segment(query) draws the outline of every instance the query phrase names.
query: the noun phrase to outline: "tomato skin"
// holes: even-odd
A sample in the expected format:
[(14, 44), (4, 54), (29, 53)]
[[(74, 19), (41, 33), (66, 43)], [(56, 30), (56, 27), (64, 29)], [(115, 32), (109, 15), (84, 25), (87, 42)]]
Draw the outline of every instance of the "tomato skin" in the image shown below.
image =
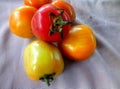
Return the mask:
[(96, 40), (91, 28), (89, 26), (83, 25), (76, 25), (72, 27), (71, 28), (71, 29), (68, 34), (58, 45), (62, 53), (68, 58), (72, 60), (79, 61), (83, 61), (88, 59), (86, 58), (88, 58), (92, 55), (95, 50), (96, 46)]
[(34, 41), (27, 45), (27, 46), (24, 51), (24, 65), (25, 71), (29, 78), (33, 80), (38, 80), (44, 76), (44, 75), (49, 74), (55, 73), (54, 77), (53, 75), (54, 78), (58, 76), (63, 70), (64, 68), (64, 64), (62, 56), (60, 52), (57, 47), (44, 41), (40, 40), (35, 40), (37, 41)]
[[(57, 10), (57, 8), (51, 4), (47, 4), (47, 5), (42, 6), (35, 14), (32, 19), (31, 23), (33, 34), (38, 38), (46, 41), (53, 42), (62, 40), (61, 36), (59, 32), (57, 32), (50, 36), (49, 34), (50, 30), (50, 28), (52, 25), (51, 18), (50, 20), (51, 16), (50, 18), (50, 13), (52, 13), (57, 16), (60, 14), (61, 10)], [(70, 24), (67, 24), (62, 26), (64, 35), (65, 36), (67, 35), (69, 31), (71, 26)], [(64, 12), (62, 16), (62, 19), (66, 21), (69, 21), (69, 16)]]
[(24, 0), (24, 4), (30, 6), (32, 6), (38, 9), (39, 8), (43, 5), (49, 3), (53, 2), (51, 1), (53, 0)]
[(55, 0), (57, 1), (53, 1), (52, 4), (57, 7), (65, 10), (70, 17), (70, 21), (73, 22), (74, 21), (76, 16), (75, 11), (72, 5), (67, 2), (63, 0)]
[(29, 38), (34, 37), (34, 36), (31, 29), (31, 20), (33, 16), (37, 9), (33, 7), (29, 6), (22, 6), (17, 8), (10, 14), (9, 23), (9, 24), (11, 32), (12, 32), (16, 35), (24, 38)]

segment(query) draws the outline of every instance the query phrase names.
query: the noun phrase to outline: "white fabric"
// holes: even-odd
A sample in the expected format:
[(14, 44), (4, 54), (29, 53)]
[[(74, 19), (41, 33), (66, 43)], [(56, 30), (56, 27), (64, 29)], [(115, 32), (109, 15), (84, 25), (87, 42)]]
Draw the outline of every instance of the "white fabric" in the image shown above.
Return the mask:
[(12, 34), (9, 29), (9, 15), (11, 11), (20, 6), (23, 5), (23, 0), (0, 0), (0, 89), (119, 89), (120, 87), (120, 0), (66, 0), (71, 3), (75, 9), (77, 15), (76, 20), (76, 24), (82, 23), (88, 25), (92, 27), (94, 32), (97, 39), (97, 47), (95, 53), (87, 61), (83, 62), (72, 62), (68, 60), (65, 60), (65, 69), (63, 73), (50, 84), (52, 85), (48, 87), (46, 84), (40, 81), (33, 81), (28, 78), (25, 73), (23, 67), (23, 52), (26, 45), (32, 40), (20, 38)]

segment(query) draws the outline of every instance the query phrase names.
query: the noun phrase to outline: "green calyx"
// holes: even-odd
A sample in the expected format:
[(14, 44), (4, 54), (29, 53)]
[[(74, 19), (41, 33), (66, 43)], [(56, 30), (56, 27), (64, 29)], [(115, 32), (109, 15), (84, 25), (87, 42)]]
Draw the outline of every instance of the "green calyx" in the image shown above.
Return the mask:
[(62, 17), (62, 16), (64, 12), (64, 10), (62, 9), (55, 9), (57, 10), (61, 10), (61, 14), (60, 12), (59, 16), (55, 16), (55, 14), (51, 13), (50, 14), (52, 25), (51, 25), (49, 34), (50, 36), (57, 32), (59, 32), (61, 36), (62, 39), (64, 37), (63, 30), (62, 26), (70, 23), (68, 22), (70, 21), (64, 21)]
[(38, 80), (40, 80), (47, 83), (48, 86), (50, 86), (50, 81), (51, 83), (54, 79), (54, 77), (55, 73), (51, 73), (53, 74), (46, 74), (42, 77)]

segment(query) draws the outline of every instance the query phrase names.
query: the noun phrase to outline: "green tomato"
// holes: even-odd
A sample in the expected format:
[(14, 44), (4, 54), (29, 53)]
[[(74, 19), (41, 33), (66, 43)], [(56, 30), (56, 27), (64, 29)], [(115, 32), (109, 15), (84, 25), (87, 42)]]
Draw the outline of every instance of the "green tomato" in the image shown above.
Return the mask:
[(57, 47), (51, 44), (41, 40), (37, 40), (35, 41), (31, 42), (33, 43), (28, 44), (24, 51), (24, 66), (26, 73), (30, 79), (35, 80), (42, 80), (46, 82), (47, 82), (48, 86), (50, 84), (50, 80), (51, 81), (60, 74), (61, 74), (64, 68), (64, 64), (62, 56), (60, 52)]

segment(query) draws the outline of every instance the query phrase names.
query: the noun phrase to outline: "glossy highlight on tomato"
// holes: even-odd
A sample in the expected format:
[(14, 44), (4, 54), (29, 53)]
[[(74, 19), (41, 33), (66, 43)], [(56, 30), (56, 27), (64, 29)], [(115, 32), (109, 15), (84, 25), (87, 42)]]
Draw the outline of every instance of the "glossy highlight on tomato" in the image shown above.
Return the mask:
[(36, 37), (45, 41), (54, 42), (62, 40), (68, 33), (70, 29), (71, 25), (69, 23), (70, 19), (67, 13), (62, 9), (57, 8), (51, 4), (46, 4), (48, 5), (45, 5), (38, 9), (38, 10), (34, 15), (31, 22), (32, 30), (33, 33)]
[(96, 40), (92, 30), (89, 26), (83, 25), (74, 25), (76, 26), (72, 26), (71, 29), (66, 37), (58, 44), (59, 48), (63, 54), (64, 55), (68, 58), (72, 60), (78, 61), (82, 61), (86, 60), (92, 55), (95, 50), (96, 46)]
[(40, 80), (46, 82), (49, 86), (50, 84), (50, 82), (56, 77), (61, 74), (64, 68), (64, 64), (62, 56), (60, 52), (57, 47), (51, 44), (41, 40), (37, 40), (35, 41), (34, 41), (29, 44), (25, 47), (24, 54), (24, 65), (25, 71), (28, 77), (32, 80)]

